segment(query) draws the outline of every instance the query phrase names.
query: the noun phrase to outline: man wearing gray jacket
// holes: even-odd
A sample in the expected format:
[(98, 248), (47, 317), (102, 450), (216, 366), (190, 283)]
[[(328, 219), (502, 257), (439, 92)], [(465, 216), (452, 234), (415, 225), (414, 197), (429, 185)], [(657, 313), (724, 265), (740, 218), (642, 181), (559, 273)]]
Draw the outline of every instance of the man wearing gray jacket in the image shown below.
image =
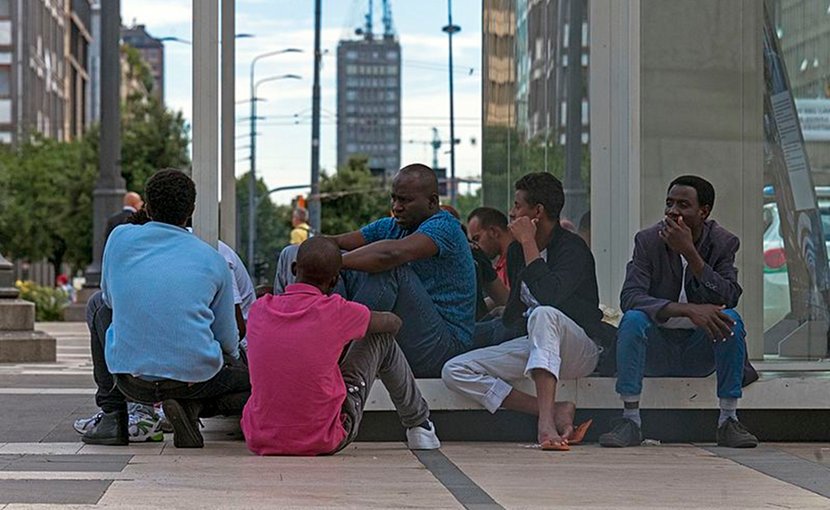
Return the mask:
[(682, 176), (671, 182), (667, 194), (664, 220), (636, 234), (633, 258), (628, 264), (621, 296), (621, 307), (624, 312), (617, 336), (617, 391), (624, 404), (623, 416), (610, 431), (600, 437), (600, 445), (610, 447), (638, 446), (642, 440), (639, 404), (643, 377), (705, 377), (717, 371), (717, 390), (720, 406), (717, 434), (718, 445), (732, 447), (756, 447), (759, 441), (736, 418), (737, 401), (742, 395), (742, 381), (746, 352), (745, 331), (741, 317), (734, 309), (742, 292), (734, 263), (739, 244), (738, 238), (709, 218), (714, 203), (715, 191), (710, 183), (698, 176)]

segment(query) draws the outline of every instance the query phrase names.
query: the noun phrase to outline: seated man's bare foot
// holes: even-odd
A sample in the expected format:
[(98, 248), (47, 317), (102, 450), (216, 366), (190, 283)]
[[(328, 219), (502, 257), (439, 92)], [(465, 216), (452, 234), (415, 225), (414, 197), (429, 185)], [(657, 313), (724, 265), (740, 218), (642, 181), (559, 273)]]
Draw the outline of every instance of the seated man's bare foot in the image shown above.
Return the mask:
[(557, 446), (567, 444), (558, 433), (556, 426), (552, 419), (540, 417), (538, 423), (538, 432), (537, 439), (539, 443), (543, 445), (547, 443)]
[(565, 402), (557, 402), (554, 407), (554, 415), (553, 417), (556, 428), (561, 438), (566, 442), (570, 439), (574, 431), (573, 422), (574, 420), (576, 407), (574, 403), (569, 401)]

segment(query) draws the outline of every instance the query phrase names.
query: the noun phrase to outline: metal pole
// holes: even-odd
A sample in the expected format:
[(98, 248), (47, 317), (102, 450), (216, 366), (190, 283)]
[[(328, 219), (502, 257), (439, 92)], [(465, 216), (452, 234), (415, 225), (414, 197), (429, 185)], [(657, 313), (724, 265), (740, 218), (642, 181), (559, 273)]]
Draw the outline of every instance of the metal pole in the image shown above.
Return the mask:
[(581, 63), (582, 51), (582, 25), (584, 0), (569, 0), (570, 9), (568, 23), (569, 29), (568, 45), (567, 90), (566, 157), (565, 177), (563, 185), (565, 197), (564, 216), (577, 224), (587, 208), (587, 192), (581, 176), (582, 130), (582, 67)]
[(87, 288), (97, 288), (100, 284), (105, 229), (107, 218), (120, 209), (122, 196), (126, 192), (125, 181), (121, 175), (120, 158), (121, 148), (120, 127), (121, 123), (120, 110), (120, 0), (108, 0), (101, 2), (101, 70), (100, 77), (101, 131), (99, 149), (99, 175), (93, 194), (93, 260), (86, 272)]
[(253, 281), (255, 272), (254, 259), (256, 229), (255, 216), (256, 174), (256, 102), (254, 82), (254, 73), (256, 58), (251, 62), (250, 77), (250, 165), (248, 184), (248, 228), (247, 251), (247, 265), (250, 275)]
[(257, 98), (256, 96), (255, 69), (255, 65), (260, 59), (284, 53), (297, 53), (302, 51), (299, 49), (291, 48), (269, 52), (258, 55), (252, 59), (250, 66), (250, 158), (249, 186), (248, 209), (248, 223), (247, 264), (251, 278), (254, 279), (254, 255), (255, 249), (256, 227), (255, 219), (256, 215), (256, 107)]
[(319, 161), (320, 139), (320, 83), (321, 47), (321, 0), (315, 0), (315, 24), (314, 47), (314, 73), (313, 82), (312, 115), (311, 156), (311, 194), (309, 202), (309, 217), (312, 229), (321, 232), (321, 204), (319, 198), (319, 179), (320, 175)]
[(456, 193), (455, 143), (454, 120), (454, 99), (453, 60), (452, 35), (460, 31), (460, 27), (452, 24), (452, 0), (448, 0), (448, 25), (441, 29), (448, 34), (449, 46), (449, 94), (450, 116), (450, 197), (451, 205), (457, 206)]
[(235, 187), (236, 183), (235, 174), (235, 66), (235, 0), (222, 0), (221, 30), (222, 34), (221, 64), (222, 68), (221, 84), (222, 154), (221, 183), (222, 198), (220, 206), (220, 239), (232, 248), (236, 250), (236, 194)]

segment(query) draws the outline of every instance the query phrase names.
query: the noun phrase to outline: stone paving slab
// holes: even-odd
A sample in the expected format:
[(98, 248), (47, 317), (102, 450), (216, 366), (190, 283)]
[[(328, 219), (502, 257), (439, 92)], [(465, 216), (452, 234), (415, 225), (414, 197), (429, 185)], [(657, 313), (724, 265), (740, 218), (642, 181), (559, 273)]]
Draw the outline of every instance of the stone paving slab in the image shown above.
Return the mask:
[(110, 486), (111, 480), (0, 480), (0, 503), (76, 504), (81, 503), (97, 503)]

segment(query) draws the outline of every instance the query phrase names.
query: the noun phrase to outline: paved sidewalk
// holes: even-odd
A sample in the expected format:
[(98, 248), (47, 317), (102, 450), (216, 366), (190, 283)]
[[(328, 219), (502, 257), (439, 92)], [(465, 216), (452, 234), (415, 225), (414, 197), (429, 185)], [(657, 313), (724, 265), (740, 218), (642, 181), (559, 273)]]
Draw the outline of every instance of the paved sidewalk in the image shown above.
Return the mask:
[(468, 508), (485, 509), (510, 508), (830, 508), (830, 444), (768, 444), (751, 451), (726, 450), (706, 445), (668, 445), (618, 450), (603, 449), (590, 443), (566, 453), (543, 452), (524, 443), (446, 443), (440, 452), (409, 452), (402, 443), (357, 443), (336, 456), (312, 458), (259, 458), (248, 453), (233, 420), (206, 420), (206, 448), (199, 450), (177, 450), (169, 434), (164, 442), (117, 447), (85, 446), (70, 426), (76, 417), (89, 415), (95, 410), (87, 334), (82, 324), (38, 324), (39, 328), (58, 337), (58, 363), (50, 364), (0, 365), (0, 506), (0, 510), (27, 508)]

